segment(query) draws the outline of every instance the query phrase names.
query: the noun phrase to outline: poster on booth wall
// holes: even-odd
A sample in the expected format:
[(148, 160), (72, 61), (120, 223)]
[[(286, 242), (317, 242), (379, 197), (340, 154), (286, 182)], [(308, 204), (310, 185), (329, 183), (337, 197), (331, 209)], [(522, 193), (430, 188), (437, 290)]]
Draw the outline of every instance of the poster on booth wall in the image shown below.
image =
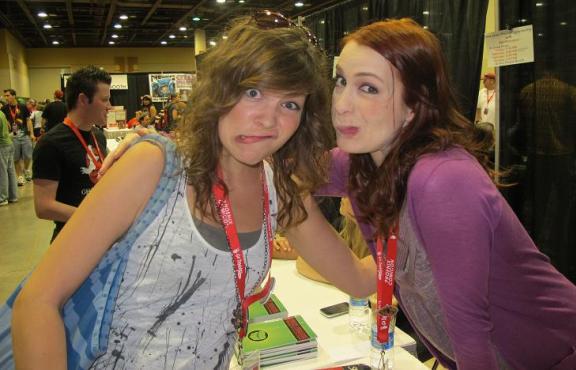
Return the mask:
[(164, 102), (168, 100), (171, 94), (180, 94), (182, 100), (186, 100), (192, 88), (196, 76), (192, 74), (174, 73), (168, 74), (149, 74), (149, 80), (150, 94), (154, 102)]
[(180, 101), (187, 101), (190, 94), (192, 90), (193, 85), (196, 79), (196, 74), (176, 74), (176, 88), (177, 92), (180, 96)]
[(163, 102), (168, 100), (170, 95), (176, 93), (175, 78), (175, 74), (149, 74), (149, 80), (150, 94), (154, 102)]

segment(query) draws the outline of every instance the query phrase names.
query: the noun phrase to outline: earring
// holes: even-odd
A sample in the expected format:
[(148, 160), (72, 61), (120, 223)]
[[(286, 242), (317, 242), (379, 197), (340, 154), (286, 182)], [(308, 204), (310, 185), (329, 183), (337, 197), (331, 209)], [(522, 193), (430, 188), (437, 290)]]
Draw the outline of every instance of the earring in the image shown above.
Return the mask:
[(404, 128), (408, 125), (408, 119), (404, 119), (402, 123), (401, 122), (401, 127)]

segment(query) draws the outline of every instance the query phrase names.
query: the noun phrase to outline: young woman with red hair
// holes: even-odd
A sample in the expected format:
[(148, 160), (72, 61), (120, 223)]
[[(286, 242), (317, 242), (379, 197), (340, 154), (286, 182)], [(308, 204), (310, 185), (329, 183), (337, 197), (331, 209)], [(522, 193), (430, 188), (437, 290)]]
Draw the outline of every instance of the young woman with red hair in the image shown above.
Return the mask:
[(557, 271), (537, 248), (520, 222), (495, 185), (494, 174), (489, 165), (490, 139), (476, 133), (473, 125), (459, 112), (450, 85), (440, 44), (434, 35), (409, 19), (378, 22), (361, 28), (344, 39), (344, 46), (336, 68), (337, 74), (332, 103), (332, 116), (339, 148), (332, 151), (331, 184), (322, 190), (322, 195), (349, 196), (366, 238), (374, 252), (374, 240), (398, 239), (394, 292), (404, 312), (422, 340), (443, 365), (451, 369), (576, 369), (576, 287)]

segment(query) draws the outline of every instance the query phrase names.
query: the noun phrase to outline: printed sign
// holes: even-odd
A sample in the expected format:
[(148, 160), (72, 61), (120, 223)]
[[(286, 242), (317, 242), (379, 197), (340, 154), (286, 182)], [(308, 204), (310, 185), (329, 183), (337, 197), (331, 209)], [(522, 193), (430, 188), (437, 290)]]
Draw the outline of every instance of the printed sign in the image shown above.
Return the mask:
[(110, 90), (127, 90), (128, 88), (127, 74), (112, 74), (111, 76), (112, 78)]
[(148, 74), (149, 78), (150, 94), (154, 102), (164, 102), (168, 100), (170, 95), (179, 93), (182, 97), (182, 100), (186, 100), (192, 88), (195, 78), (195, 74), (173, 73), (167, 74)]
[(489, 67), (497, 67), (532, 62), (534, 61), (533, 25), (518, 27), (511, 30), (505, 30), (499, 31), (485, 35), (485, 44), (488, 49), (488, 63)]

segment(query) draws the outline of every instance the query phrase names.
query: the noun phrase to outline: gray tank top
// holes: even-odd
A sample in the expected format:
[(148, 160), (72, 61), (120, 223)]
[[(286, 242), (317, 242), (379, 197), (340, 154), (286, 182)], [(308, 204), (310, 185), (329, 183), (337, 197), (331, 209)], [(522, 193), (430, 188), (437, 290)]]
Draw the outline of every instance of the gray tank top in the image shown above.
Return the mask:
[[(220, 238), (214, 228), (206, 234), (201, 232), (207, 225), (196, 225), (190, 214), (186, 197), (186, 178), (182, 173), (176, 190), (163, 210), (139, 238), (132, 248), (116, 305), (108, 345), (108, 351), (93, 364), (92, 369), (228, 369), (237, 336), (233, 322), (233, 313), (238, 304), (231, 255), (221, 238), (217, 246), (211, 243)], [(241, 236), (247, 271), (246, 293), (251, 292), (260, 285), (269, 269), (268, 260), (268, 247), (265, 241), (265, 226), (250, 243), (250, 235)], [(271, 203), (272, 229), (276, 228), (277, 198), (273, 183), (272, 170), (266, 165), (266, 174)]]

